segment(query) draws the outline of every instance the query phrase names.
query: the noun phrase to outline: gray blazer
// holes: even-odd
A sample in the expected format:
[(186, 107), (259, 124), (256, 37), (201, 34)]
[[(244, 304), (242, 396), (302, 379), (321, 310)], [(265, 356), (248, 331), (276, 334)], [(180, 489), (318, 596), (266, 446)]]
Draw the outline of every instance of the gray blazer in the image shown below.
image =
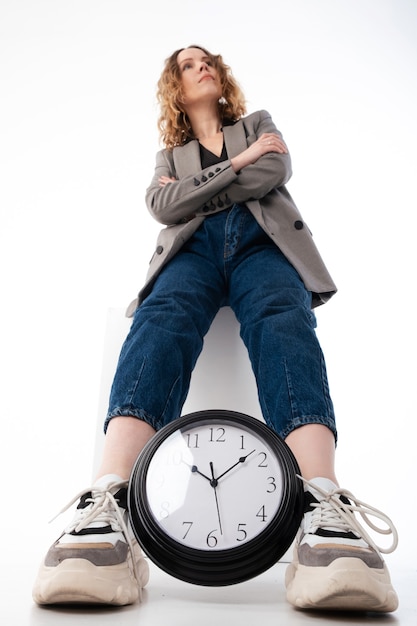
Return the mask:
[[(156, 278), (163, 267), (181, 248), (208, 215), (227, 209), (235, 203), (245, 203), (259, 224), (285, 255), (298, 272), (308, 290), (312, 292), (312, 307), (323, 304), (336, 292), (336, 287), (313, 241), (311, 233), (285, 186), (292, 173), (289, 154), (269, 153), (261, 157), (253, 164), (244, 168), (238, 174), (233, 171), (230, 160), (244, 150), (266, 132), (280, 134), (267, 111), (258, 111), (223, 129), (228, 160), (202, 170), (198, 141), (193, 140), (170, 151), (164, 149), (157, 153), (155, 172), (151, 183), (146, 192), (146, 204), (153, 217), (165, 226), (158, 236), (155, 252), (151, 260), (145, 284), (137, 297), (130, 305), (126, 313), (130, 318), (138, 306), (149, 293)], [(160, 188), (158, 180), (161, 175), (177, 178), (176, 182)]]

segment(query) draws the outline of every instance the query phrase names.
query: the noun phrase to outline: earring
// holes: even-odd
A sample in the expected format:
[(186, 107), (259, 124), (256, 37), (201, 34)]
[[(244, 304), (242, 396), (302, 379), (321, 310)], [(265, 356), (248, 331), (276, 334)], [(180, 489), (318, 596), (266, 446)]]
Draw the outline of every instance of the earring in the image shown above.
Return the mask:
[(218, 101), (219, 104), (222, 105), (226, 105), (227, 103), (227, 101), (223, 95)]

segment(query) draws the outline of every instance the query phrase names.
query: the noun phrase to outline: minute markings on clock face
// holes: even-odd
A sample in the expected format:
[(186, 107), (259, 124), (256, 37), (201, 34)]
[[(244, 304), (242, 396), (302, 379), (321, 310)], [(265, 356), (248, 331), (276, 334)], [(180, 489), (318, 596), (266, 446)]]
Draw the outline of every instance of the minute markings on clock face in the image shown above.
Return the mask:
[(273, 451), (257, 434), (241, 426), (208, 424), (176, 431), (162, 442), (150, 461), (146, 482), (146, 489), (149, 506), (153, 516), (164, 531), (176, 541), (192, 548), (207, 550), (222, 550), (240, 546), (260, 534), (272, 520), (280, 505), (282, 490), (282, 471), (280, 463)]

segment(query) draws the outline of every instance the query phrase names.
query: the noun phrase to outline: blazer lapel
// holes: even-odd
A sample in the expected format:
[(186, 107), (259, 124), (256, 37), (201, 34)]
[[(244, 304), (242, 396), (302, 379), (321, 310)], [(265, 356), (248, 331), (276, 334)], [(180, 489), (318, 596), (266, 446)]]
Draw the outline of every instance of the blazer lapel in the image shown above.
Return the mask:
[(230, 159), (238, 155), (248, 147), (244, 125), (242, 120), (240, 120), (234, 124), (223, 128), (224, 138), (226, 146), (228, 157)]

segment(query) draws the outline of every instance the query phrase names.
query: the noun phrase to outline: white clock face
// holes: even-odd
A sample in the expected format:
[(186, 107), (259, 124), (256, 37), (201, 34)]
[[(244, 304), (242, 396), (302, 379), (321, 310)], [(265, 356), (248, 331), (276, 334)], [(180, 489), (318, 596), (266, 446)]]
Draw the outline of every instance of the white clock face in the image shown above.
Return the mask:
[(185, 428), (170, 435), (161, 443), (150, 462), (146, 482), (147, 499), (152, 515), (163, 530), (176, 541), (191, 548), (210, 551), (236, 548), (251, 540), (264, 530), (273, 519), (280, 506), (282, 497), (283, 481), (281, 465), (275, 454), (259, 435), (244, 426), (232, 424), (218, 424), (214, 422)]

